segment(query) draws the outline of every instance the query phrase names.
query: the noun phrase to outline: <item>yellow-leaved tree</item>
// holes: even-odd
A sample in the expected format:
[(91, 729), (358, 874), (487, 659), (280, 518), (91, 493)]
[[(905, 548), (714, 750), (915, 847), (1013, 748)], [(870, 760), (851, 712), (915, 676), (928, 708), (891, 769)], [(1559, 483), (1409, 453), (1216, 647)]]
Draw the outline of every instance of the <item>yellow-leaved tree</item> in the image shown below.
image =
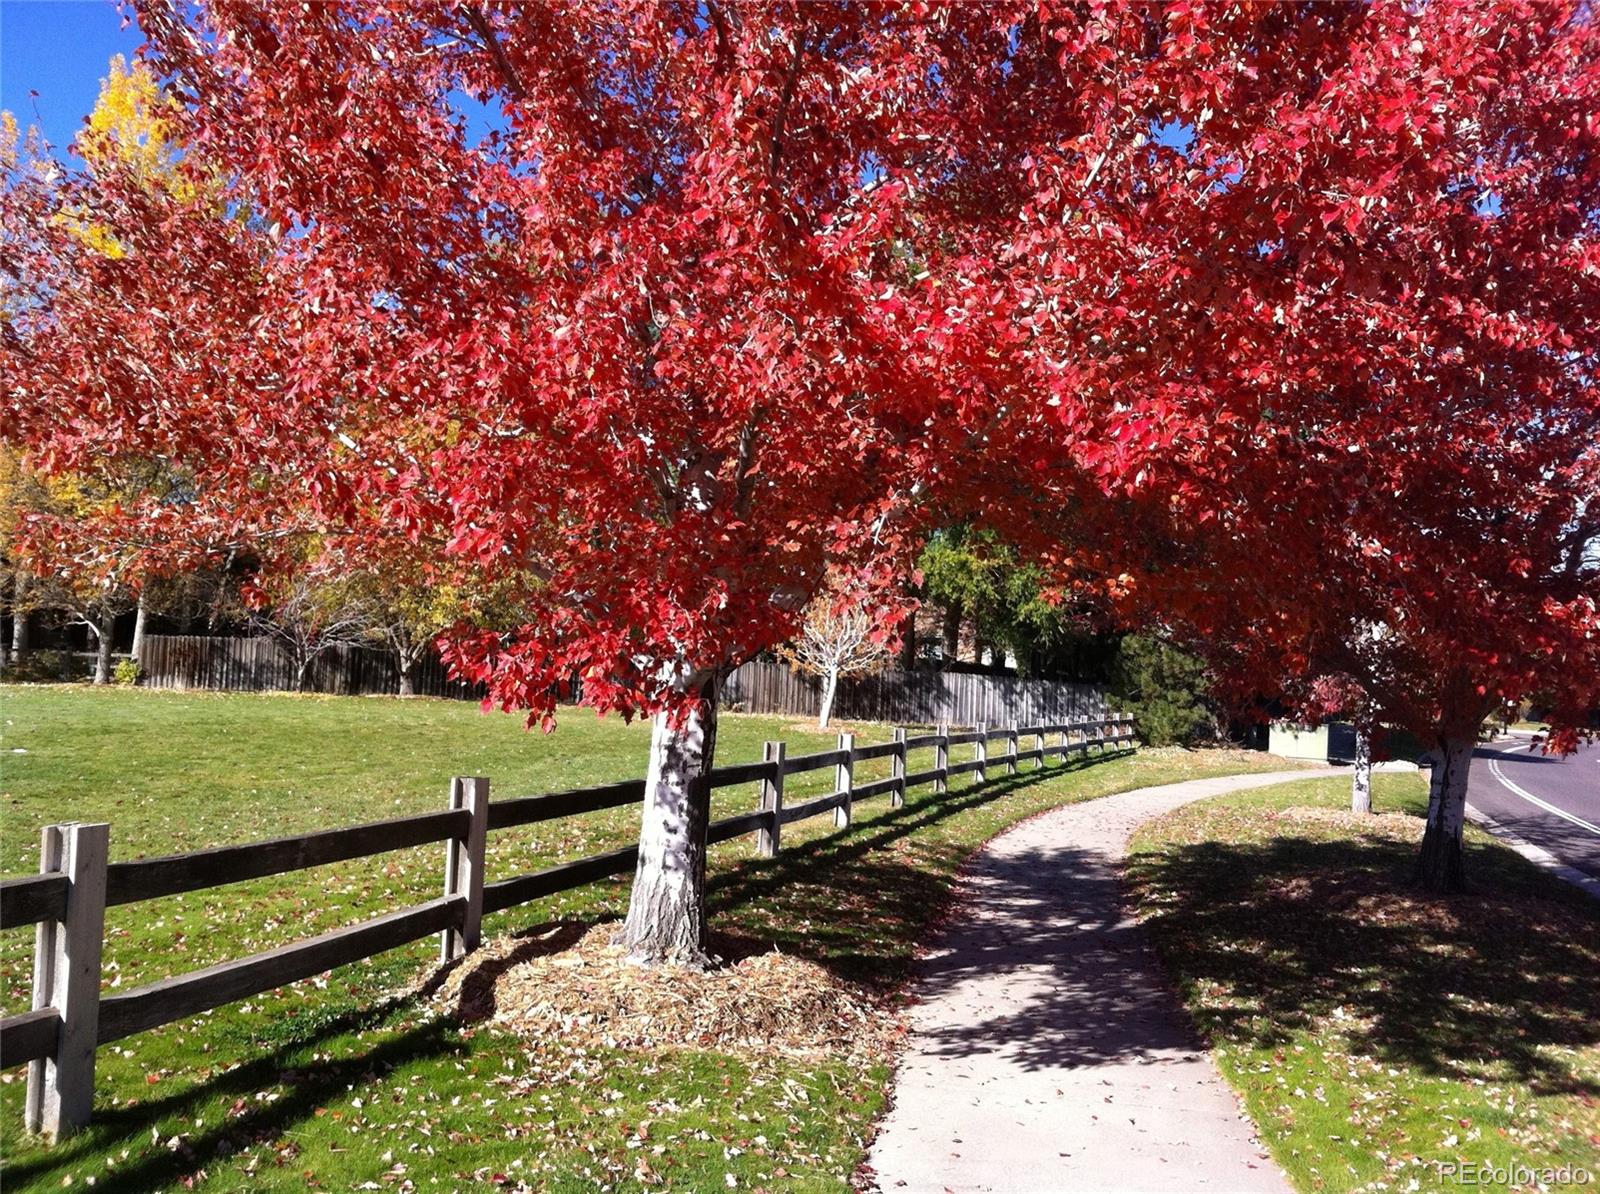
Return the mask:
[[(116, 170), (148, 191), (160, 191), (183, 203), (197, 194), (191, 175), (178, 167), (183, 151), (175, 132), (176, 102), (162, 92), (147, 64), (137, 60), (130, 66), (120, 54), (111, 58), (108, 75), (102, 80), (98, 99), (74, 144), (91, 175)], [(106, 225), (69, 206), (57, 217), (87, 246), (115, 259), (123, 258), (128, 249)]]
[[(109, 683), (116, 618), (137, 607), (132, 652), (137, 663), (149, 604), (145, 594), (147, 578), (136, 547), (99, 551), (91, 525), (142, 497), (164, 502), (180, 500), (189, 487), (175, 462), (154, 456), (68, 471), (47, 469), (48, 459), (29, 459), (0, 440), (0, 543), (13, 617), (12, 656), (26, 649), (28, 612), (46, 609), (87, 627), (96, 649), (95, 683)], [(182, 168), (183, 148), (177, 137), (176, 102), (164, 94), (146, 63), (112, 57), (95, 105), (74, 143), (90, 179), (140, 191), (173, 203), (187, 204), (199, 195), (192, 171)], [(92, 217), (82, 204), (66, 200), (51, 219), (92, 252), (119, 263), (130, 254), (130, 245), (102, 220)], [(9, 171), (26, 170), (47, 177), (63, 168), (46, 157), (35, 133), (20, 137), (13, 115), (0, 113), (0, 166)], [(47, 301), (49, 296), (9, 289), (5, 307), (0, 308), (0, 332), (6, 332), (8, 346), (21, 342), (8, 331), (27, 305)], [(30, 535), (29, 524), (36, 522), (51, 529)]]

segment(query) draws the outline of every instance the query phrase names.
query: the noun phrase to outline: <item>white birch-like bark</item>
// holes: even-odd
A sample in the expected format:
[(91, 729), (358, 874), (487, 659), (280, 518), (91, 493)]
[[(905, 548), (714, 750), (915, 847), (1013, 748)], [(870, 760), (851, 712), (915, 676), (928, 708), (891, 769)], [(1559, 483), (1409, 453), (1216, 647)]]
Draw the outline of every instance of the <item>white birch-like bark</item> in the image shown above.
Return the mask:
[(1371, 780), (1371, 740), (1367, 727), (1357, 724), (1356, 729), (1354, 770), (1353, 768), (1351, 806), (1352, 812), (1360, 814), (1372, 813)]
[(1441, 892), (1459, 891), (1465, 887), (1463, 836), (1468, 777), (1476, 740), (1470, 737), (1445, 737), (1440, 740), (1440, 756), (1431, 772), (1429, 801), (1425, 832), (1415, 871), (1415, 879), (1425, 889)]
[(133, 661), (141, 667), (143, 666), (143, 652), (147, 623), (147, 603), (145, 590), (141, 589), (137, 604), (131, 654)]
[(828, 729), (836, 696), (839, 678), (837, 670), (832, 670), (827, 673), (820, 709), (818, 725), (820, 729)]
[(701, 685), (701, 702), (675, 726), (664, 712), (654, 717), (635, 878), (621, 940), (632, 962), (706, 968), (716, 961), (708, 954), (705, 906), (706, 837), (710, 802), (710, 771), (713, 764), (717, 721), (715, 684)]
[(28, 617), (26, 606), (27, 583), (26, 578), (19, 570), (14, 580), (13, 591), (13, 621), (11, 641), (11, 660), (13, 664), (20, 664), (29, 647), (28, 634)]
[(311, 669), (317, 658), (317, 652), (307, 650), (297, 652), (296, 667), (296, 692), (305, 692)]
[(103, 614), (99, 621), (89, 620), (88, 625), (96, 637), (96, 661), (93, 683), (97, 685), (106, 685), (111, 682), (112, 674), (111, 660), (114, 641), (115, 615)]

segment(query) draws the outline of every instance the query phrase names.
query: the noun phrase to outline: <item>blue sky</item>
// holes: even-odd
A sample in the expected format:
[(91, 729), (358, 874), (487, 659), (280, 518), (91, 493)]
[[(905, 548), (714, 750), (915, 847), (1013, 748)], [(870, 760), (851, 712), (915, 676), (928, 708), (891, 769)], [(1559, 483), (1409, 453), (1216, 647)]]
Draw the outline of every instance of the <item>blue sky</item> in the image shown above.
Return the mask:
[[(59, 158), (68, 161), (67, 148), (98, 97), (100, 80), (107, 74), (109, 59), (118, 52), (131, 59), (144, 38), (134, 23), (122, 28), (123, 17), (113, 0), (0, 0), (0, 108), (11, 111), (23, 127), (34, 123), (41, 128)], [(450, 97), (467, 118), (469, 137), (475, 141), (492, 129), (506, 127), (496, 108), (486, 108), (458, 91)]]
[(123, 16), (111, 0), (0, 0), (0, 107), (13, 112), (20, 125), (38, 124), (60, 158), (65, 158), (66, 148), (94, 104), (111, 55), (118, 53), (130, 58), (143, 39), (135, 24), (122, 29)]

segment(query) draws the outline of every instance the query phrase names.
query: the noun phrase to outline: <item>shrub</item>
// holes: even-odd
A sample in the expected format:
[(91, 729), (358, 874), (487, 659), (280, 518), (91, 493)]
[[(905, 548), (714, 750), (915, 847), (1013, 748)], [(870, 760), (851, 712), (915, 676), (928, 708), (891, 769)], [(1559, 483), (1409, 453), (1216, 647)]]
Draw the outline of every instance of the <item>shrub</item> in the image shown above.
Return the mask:
[(82, 678), (75, 674), (74, 661), (64, 652), (51, 649), (25, 651), (0, 670), (0, 678), (10, 682), (50, 683), (63, 680), (63, 667), (68, 670), (68, 679)]
[(1132, 634), (1122, 640), (1114, 667), (1111, 694), (1123, 711), (1133, 714), (1137, 734), (1150, 746), (1187, 745), (1208, 734), (1215, 722), (1207, 702), (1208, 681), (1204, 665), (1199, 659), (1153, 637)]
[(118, 661), (114, 670), (114, 682), (119, 685), (129, 686), (137, 684), (141, 677), (142, 672), (139, 663), (131, 658)]

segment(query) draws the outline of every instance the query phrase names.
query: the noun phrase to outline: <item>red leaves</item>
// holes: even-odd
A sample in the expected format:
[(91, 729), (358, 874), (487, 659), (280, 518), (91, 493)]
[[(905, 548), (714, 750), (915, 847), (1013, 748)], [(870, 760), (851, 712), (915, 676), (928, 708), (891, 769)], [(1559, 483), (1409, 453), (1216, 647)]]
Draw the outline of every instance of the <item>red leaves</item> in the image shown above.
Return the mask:
[[(671, 674), (736, 662), (786, 636), (828, 568), (846, 563), (891, 589), (929, 525), (976, 519), (1098, 575), (1127, 615), (1158, 614), (1212, 643), (1240, 686), (1266, 690), (1343, 652), (1361, 627), (1388, 626), (1387, 688), (1449, 697), (1430, 677), (1464, 665), (1492, 696), (1554, 684), (1577, 701), (1595, 691), (1592, 573), (1566, 569), (1563, 540), (1595, 491), (1598, 257), (1580, 215), (1597, 207), (1594, 25), (1513, 0), (1474, 6), (993, 5), (771, 8), (758, 20), (695, 21), (671, 6), (485, 7), (479, 29), (461, 9), (382, 5), (206, 6), (194, 39), (187, 5), (150, 0), (141, 21), (186, 95), (193, 156), (237, 182), (248, 225), (111, 184), (8, 182), (6, 217), (52, 316), (17, 325), (32, 357), (7, 359), (17, 437), (68, 467), (103, 457), (168, 459), (195, 482), (210, 535), (339, 530), (359, 547), (391, 537), (430, 545), (516, 594), (518, 625), (456, 635), (451, 665), (490, 684), (493, 701), (543, 714), (575, 675), (594, 706), (631, 712), (674, 701)], [(87, 205), (135, 250), (123, 261), (91, 260), (49, 222), (65, 201)], [(452, 95), (489, 100), (491, 133), (469, 138)], [(152, 504), (127, 503), (121, 521), (178, 531)]]

